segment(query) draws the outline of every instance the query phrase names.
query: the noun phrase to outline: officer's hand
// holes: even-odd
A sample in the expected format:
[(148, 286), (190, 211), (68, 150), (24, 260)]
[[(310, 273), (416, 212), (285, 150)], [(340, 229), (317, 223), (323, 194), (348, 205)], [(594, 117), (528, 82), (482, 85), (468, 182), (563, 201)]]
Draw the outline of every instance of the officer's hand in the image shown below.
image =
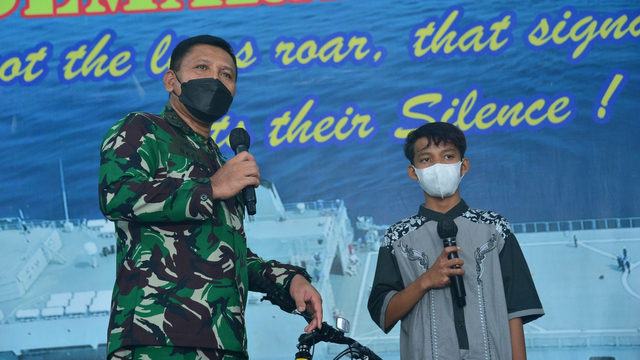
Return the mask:
[(320, 329), (321, 327), (323, 315), (322, 304), (322, 298), (316, 289), (301, 275), (297, 274), (292, 278), (289, 290), (290, 294), (296, 303), (297, 310), (300, 312), (307, 311), (313, 316), (313, 320), (304, 328), (305, 332), (310, 333), (315, 329)]
[(228, 199), (238, 194), (243, 189), (248, 186), (258, 187), (260, 183), (260, 174), (254, 156), (247, 152), (241, 152), (227, 162), (210, 178), (214, 199)]

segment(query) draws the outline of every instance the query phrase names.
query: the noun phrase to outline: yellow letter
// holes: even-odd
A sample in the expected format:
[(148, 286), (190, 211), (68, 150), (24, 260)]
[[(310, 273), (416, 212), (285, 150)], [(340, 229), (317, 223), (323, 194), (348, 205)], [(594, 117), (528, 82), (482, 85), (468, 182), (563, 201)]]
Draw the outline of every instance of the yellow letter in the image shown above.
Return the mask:
[[(547, 36), (549, 32), (549, 26), (546, 18), (542, 18), (537, 26), (531, 32), (528, 36), (528, 40), (531, 45), (536, 46), (541, 46), (545, 44), (552, 36)], [(540, 34), (538, 37), (536, 34), (539, 30)]]
[(315, 100), (309, 99), (296, 116), (287, 131), (287, 141), (292, 144), (297, 136), (301, 144), (307, 142), (312, 136), (307, 133), (310, 128), (312, 124), (309, 120), (305, 121), (301, 124), (304, 119), (313, 105)]
[(336, 125), (335, 133), (336, 139), (337, 139), (341, 141), (347, 138), (352, 133), (355, 128), (355, 126), (352, 122), (352, 126), (345, 134), (341, 131), (343, 127), (347, 124), (348, 120), (348, 116), (349, 116), (353, 113), (354, 109), (350, 107), (346, 109), (345, 113), (347, 116), (342, 117), (338, 122)]
[(509, 118), (511, 117), (510, 126), (515, 127), (523, 120), (524, 120), (524, 116), (520, 117), (518, 116), (524, 108), (523, 102), (519, 102), (510, 108), (508, 105), (503, 106), (500, 110), (496, 118), (496, 120), (501, 127), (506, 123)]
[(430, 22), (426, 28), (421, 28), (416, 31), (415, 35), (419, 39), (413, 44), (414, 52), (415, 57), (421, 57), (429, 51), (430, 46), (425, 47), (424, 49), (423, 45), (425, 38), (432, 35), (435, 30), (434, 26), (434, 22)]
[(413, 119), (419, 119), (424, 120), (428, 122), (435, 122), (435, 119), (429, 116), (424, 114), (411, 111), (411, 109), (415, 106), (423, 104), (429, 104), (428, 107), (431, 107), (441, 102), (442, 100), (442, 95), (437, 93), (430, 93), (416, 96), (408, 100), (404, 103), (402, 112), (403, 116)]
[(365, 58), (370, 51), (371, 50), (367, 50), (364, 52), (362, 52), (362, 48), (367, 44), (367, 38), (363, 37), (359, 37), (353, 36), (349, 41), (348, 45), (349, 47), (349, 53), (355, 46), (356, 48), (354, 55), (355, 60), (361, 60)]
[[(447, 33), (452, 23), (454, 22), (460, 11), (454, 10), (456, 11), (452, 11), (433, 38), (430, 46), (426, 48), (434, 54), (439, 51), (443, 44), (445, 45), (444, 53), (449, 53), (453, 51), (457, 46), (457, 44), (452, 45), (451, 43), (455, 38), (458, 32), (454, 31)], [(439, 40), (442, 38), (442, 41)]]
[(155, 48), (150, 61), (151, 72), (154, 74), (160, 74), (164, 72), (169, 69), (169, 60), (165, 63), (161, 65), (157, 63), (164, 55), (169, 47), (171, 43), (172, 37), (169, 33), (157, 44), (159, 45)]
[(504, 46), (507, 41), (505, 38), (502, 42), (498, 43), (497, 40), (501, 31), (507, 29), (511, 24), (509, 15), (506, 15), (500, 22), (494, 23), (491, 25), (490, 29), (493, 33), (489, 39), (490, 45), (490, 50), (495, 51), (499, 49)]
[(473, 120), (467, 125), (464, 120), (465, 116), (469, 113), (475, 104), (477, 97), (477, 90), (474, 90), (469, 93), (460, 107), (458, 115), (458, 120), (453, 124), (458, 126), (462, 131), (466, 131), (472, 127), (474, 122)]
[[(332, 57), (334, 63), (338, 63), (344, 59), (349, 53), (341, 54), (340, 51), (343, 47), (344, 39), (343, 37), (336, 37), (325, 44), (321, 47), (318, 53), (320, 60), (324, 63), (328, 62)], [(330, 49), (332, 50), (327, 54), (327, 51)]]
[(96, 77), (99, 77), (105, 74), (109, 70), (103, 67), (109, 58), (105, 53), (96, 58), (100, 53), (111, 38), (111, 34), (105, 34), (91, 51), (88, 55), (83, 62), (82, 68), (82, 72), (83, 76), (87, 76), (93, 71)]
[[(596, 29), (597, 25), (597, 21), (593, 20), (592, 22), (593, 17), (587, 16), (589, 17), (584, 18), (579, 21), (571, 28), (570, 32), (570, 36), (573, 41), (578, 42), (586, 37), (586, 40), (581, 43), (573, 52), (572, 58), (575, 59), (581, 55), (584, 50), (593, 39), (599, 35)], [(580, 34), (576, 34), (576, 31), (586, 23), (590, 23), (589, 24), (586, 29)]]
[(497, 106), (493, 103), (489, 103), (482, 107), (475, 115), (474, 122), (477, 128), (481, 130), (485, 130), (489, 128), (496, 122), (496, 118), (486, 123), (482, 120), (488, 117), (495, 112)]
[(571, 111), (567, 112), (564, 116), (558, 117), (556, 112), (562, 111), (565, 107), (569, 105), (570, 101), (569, 97), (561, 97), (552, 103), (549, 108), (547, 112), (549, 121), (555, 124), (559, 123), (565, 120), (571, 113)]
[(355, 125), (360, 125), (358, 132), (358, 136), (362, 139), (366, 138), (375, 128), (373, 127), (367, 129), (366, 126), (370, 121), (372, 116), (368, 115), (364, 115), (356, 114), (351, 122)]
[[(300, 64), (307, 64), (316, 57), (317, 46), (314, 40), (308, 40), (302, 44), (298, 49), (296, 53), (296, 58)], [(303, 57), (306, 49), (307, 53), (307, 57), (305, 58)]]
[(80, 73), (81, 69), (76, 70), (78, 71), (73, 71), (73, 67), (75, 64), (76, 60), (79, 60), (85, 57), (87, 45), (83, 45), (76, 50), (68, 52), (65, 58), (68, 61), (64, 67), (64, 80), (70, 80), (76, 77)]
[[(462, 52), (466, 52), (473, 46), (475, 52), (482, 50), (486, 45), (486, 43), (481, 43), (481, 39), (483, 35), (483, 26), (477, 26), (471, 29), (466, 32), (459, 38), (457, 43), (460, 48)], [(471, 41), (467, 43), (464, 42), (471, 38)]]
[(118, 69), (119, 66), (127, 62), (131, 57), (131, 53), (127, 51), (118, 54), (110, 61), (109, 66), (109, 73), (114, 77), (118, 77), (123, 75), (131, 68), (131, 64), (122, 69)]
[[(451, 117), (454, 114), (455, 110), (454, 108), (450, 107), (445, 111), (441, 117), (440, 122), (448, 122), (448, 121)], [(451, 103), (451, 107), (452, 106), (454, 107), (458, 105), (460, 101), (458, 98), (454, 98)]]
[(313, 134), (315, 141), (319, 143), (323, 143), (329, 140), (333, 136), (333, 132), (328, 133), (326, 136), (321, 133), (326, 130), (332, 126), (335, 120), (333, 117), (329, 116), (320, 121), (314, 128)]
[[(20, 75), (22, 65), (20, 59), (16, 57), (14, 57), (5, 61), (4, 63), (0, 64), (0, 80), (5, 81), (3, 82), (8, 82), (12, 80), (16, 77)], [(11, 71), (7, 76), (6, 72), (10, 67)]]
[[(623, 36), (629, 29), (622, 30), (623, 27), (627, 20), (628, 19), (626, 15), (622, 15), (622, 16), (618, 18), (614, 23), (610, 17), (604, 20), (600, 27), (600, 35), (602, 39), (606, 39), (610, 35), (611, 31), (614, 31), (614, 38), (618, 39)], [(617, 34), (620, 37), (616, 37)]]
[[(346, 116), (340, 119), (336, 125), (335, 129), (335, 133), (336, 139), (340, 141), (345, 140), (352, 132), (356, 128), (352, 126), (347, 132), (342, 132), (342, 128), (346, 125), (348, 121), (348, 117)], [(353, 112), (353, 108), (348, 108), (352, 110)]]
[(546, 114), (544, 114), (540, 117), (536, 119), (537, 118), (532, 118), (531, 115), (533, 111), (540, 110), (544, 108), (545, 102), (543, 99), (538, 99), (529, 106), (525, 112), (525, 117), (526, 121), (529, 125), (534, 126), (539, 124), (546, 118)]
[(230, 116), (226, 114), (223, 118), (215, 122), (211, 126), (210, 131), (212, 140), (221, 147), (225, 144), (225, 140), (228, 145), (228, 136), (220, 142), (218, 138), (221, 131), (227, 129), (230, 124), (229, 120)]
[(272, 120), (270, 125), (274, 128), (269, 135), (269, 143), (271, 147), (275, 147), (279, 145), (286, 139), (286, 135), (278, 139), (278, 134), (281, 128), (281, 127), (285, 126), (289, 123), (290, 119), (291, 112), (287, 111), (280, 117), (275, 118)]
[(248, 41), (244, 43), (243, 47), (236, 55), (238, 68), (243, 68), (241, 69), (247, 68), (258, 59), (254, 56), (254, 50), (251, 42)]
[[(637, 17), (630, 23), (628, 28), (632, 35), (632, 36), (636, 37), (640, 36), (640, 28), (637, 28), (640, 23), (640, 15)], [(617, 29), (616, 32), (617, 34)]]
[[(403, 104), (402, 115), (408, 118), (414, 119), (418, 119), (426, 121), (431, 123), (435, 122), (435, 119), (425, 114), (420, 113), (411, 111), (412, 107), (424, 104), (429, 104), (428, 107), (434, 106), (442, 101), (442, 95), (437, 93), (430, 93), (418, 95), (408, 100)], [(399, 126), (394, 132), (394, 137), (400, 139), (405, 139), (411, 130), (415, 129), (405, 129)]]
[[(554, 28), (551, 36), (555, 44), (561, 44), (565, 42), (569, 37), (570, 35), (568, 34), (564, 36), (560, 36), (559, 34), (564, 28), (566, 24), (566, 21), (562, 20), (563, 21), (558, 22)], [(571, 11), (566, 11), (563, 16), (565, 19), (569, 19), (572, 15)]]
[(284, 54), (282, 54), (282, 60), (281, 60), (283, 65), (290, 65), (295, 59), (295, 57), (290, 57), (291, 52), (292, 52), (295, 47), (295, 44), (291, 42), (286, 42), (281, 41), (276, 47), (276, 58), (279, 58), (282, 52), (284, 52)]
[(30, 82), (36, 79), (43, 71), (42, 69), (35, 74), (32, 72), (34, 67), (37, 62), (45, 59), (47, 55), (47, 48), (42, 46), (37, 53), (32, 53), (26, 56), (26, 60), (28, 63), (24, 71), (24, 78), (26, 82)]

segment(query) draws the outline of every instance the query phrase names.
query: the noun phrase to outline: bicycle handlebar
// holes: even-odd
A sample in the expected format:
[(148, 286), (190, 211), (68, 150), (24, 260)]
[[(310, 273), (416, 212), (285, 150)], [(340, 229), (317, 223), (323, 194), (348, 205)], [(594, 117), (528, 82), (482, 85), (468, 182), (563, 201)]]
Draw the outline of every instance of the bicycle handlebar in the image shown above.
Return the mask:
[[(304, 348), (308, 349), (312, 346), (320, 342), (327, 342), (348, 345), (351, 352), (359, 356), (364, 359), (377, 360), (383, 360), (372, 351), (351, 338), (345, 336), (343, 332), (324, 322), (323, 321), (321, 329), (316, 329), (310, 334), (303, 333), (298, 340), (298, 348)], [(314, 318), (306, 311), (301, 313), (297, 310), (295, 302), (288, 293), (280, 289), (267, 279), (251, 268), (248, 268), (249, 282), (262, 292), (266, 294), (260, 301), (268, 300), (285, 312), (300, 315), (309, 323)]]

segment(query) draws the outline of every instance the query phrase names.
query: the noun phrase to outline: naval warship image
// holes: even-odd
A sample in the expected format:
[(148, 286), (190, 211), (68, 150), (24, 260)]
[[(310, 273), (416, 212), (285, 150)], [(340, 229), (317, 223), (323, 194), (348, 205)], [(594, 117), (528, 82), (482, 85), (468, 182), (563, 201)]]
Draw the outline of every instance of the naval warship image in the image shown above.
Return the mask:
[[(21, 212), (16, 217), (0, 219), (0, 263), (3, 269), (0, 275), (0, 359), (104, 359), (111, 293), (115, 277), (115, 249), (114, 224), (104, 219), (26, 220)], [(547, 315), (524, 327), (529, 359), (640, 359), (640, 261), (633, 262), (633, 254), (640, 254), (640, 218), (626, 218), (518, 224), (512, 224), (528, 262)], [(331, 324), (339, 315), (352, 321), (350, 336), (386, 359), (399, 359), (399, 325), (386, 335), (370, 319), (366, 306), (375, 268), (377, 253), (386, 225), (376, 225), (371, 217), (357, 215), (353, 221), (341, 199), (283, 203), (275, 185), (263, 179), (257, 191), (257, 214), (246, 219), (245, 224), (249, 247), (260, 256), (305, 267), (314, 279), (314, 284), (323, 296), (324, 319)], [(306, 324), (301, 317), (286, 313), (262, 298), (261, 293), (250, 293), (247, 320), (251, 359), (280, 359), (293, 358), (298, 337)], [(317, 344), (314, 359), (331, 359), (343, 349), (337, 345)], [(620, 269), (618, 260), (624, 248), (627, 265)]]

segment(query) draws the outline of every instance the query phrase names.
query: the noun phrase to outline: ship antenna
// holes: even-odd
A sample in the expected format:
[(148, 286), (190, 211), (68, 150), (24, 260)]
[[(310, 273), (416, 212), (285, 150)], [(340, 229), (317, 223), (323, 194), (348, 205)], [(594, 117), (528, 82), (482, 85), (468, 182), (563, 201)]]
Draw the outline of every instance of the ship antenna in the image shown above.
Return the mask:
[(72, 225), (69, 220), (68, 209), (66, 193), (63, 168), (62, 160), (60, 159), (59, 158), (59, 163), (61, 180), (61, 184), (62, 192), (65, 217), (64, 229), (71, 228), (72, 228)]

